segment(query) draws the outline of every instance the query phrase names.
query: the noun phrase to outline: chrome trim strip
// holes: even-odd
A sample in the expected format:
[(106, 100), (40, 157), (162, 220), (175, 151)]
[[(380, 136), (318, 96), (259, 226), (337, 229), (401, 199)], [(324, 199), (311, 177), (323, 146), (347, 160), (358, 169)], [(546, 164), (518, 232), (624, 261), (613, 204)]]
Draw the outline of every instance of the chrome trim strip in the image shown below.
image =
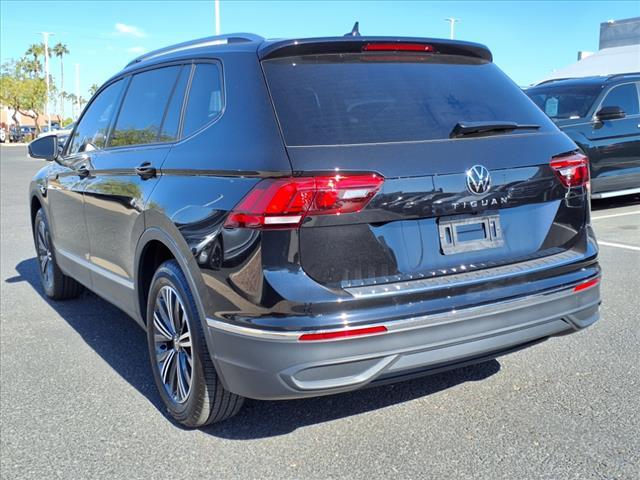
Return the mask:
[(413, 293), (433, 290), (445, 287), (454, 287), (463, 286), (503, 279), (522, 274), (524, 272), (530, 273), (571, 263), (583, 257), (583, 255), (573, 250), (567, 251), (537, 259), (496, 267), (471, 271), (438, 277), (422, 278), (421, 279), (357, 287), (350, 287), (343, 289), (357, 298), (383, 297), (392, 295)]
[[(382, 325), (387, 328), (387, 332), (376, 333), (366, 336), (370, 337), (423, 328), (441, 324), (465, 321), (484, 316), (520, 309), (524, 309), (544, 303), (583, 293), (587, 294), (592, 288), (585, 289), (581, 292), (574, 292), (575, 284), (555, 291), (479, 306), (427, 315), (406, 318), (387, 322), (373, 323), (362, 325), (354, 325), (352, 329), (358, 329)], [(230, 333), (265, 340), (283, 342), (298, 342), (301, 335), (308, 333), (325, 333), (345, 330), (344, 328), (295, 331), (275, 331), (236, 325), (207, 317), (206, 321), (209, 327)], [(543, 321), (573, 313), (590, 307), (599, 303), (599, 298), (588, 304), (578, 306), (570, 311), (562, 312), (547, 319), (538, 319)], [(346, 341), (358, 337), (342, 337), (333, 339), (319, 340), (307, 343)], [(599, 283), (593, 286), (599, 286)], [(585, 281), (581, 281), (577, 285)]]
[(629, 195), (637, 193), (640, 193), (640, 188), (630, 188), (632, 189), (627, 189), (608, 192), (598, 193), (590, 195), (592, 199), (601, 199), (619, 196), (625, 195)]
[(133, 290), (135, 289), (134, 282), (126, 279), (92, 263), (85, 259), (62, 249), (56, 248), (56, 253), (77, 264), (105, 278), (126, 288)]

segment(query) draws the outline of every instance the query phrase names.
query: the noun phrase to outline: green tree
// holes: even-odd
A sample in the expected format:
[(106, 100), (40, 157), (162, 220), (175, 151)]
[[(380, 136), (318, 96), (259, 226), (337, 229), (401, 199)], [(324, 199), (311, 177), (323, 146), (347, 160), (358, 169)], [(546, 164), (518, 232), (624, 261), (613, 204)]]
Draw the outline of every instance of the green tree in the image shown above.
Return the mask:
[(0, 74), (0, 102), (14, 110), (13, 119), (17, 126), (19, 123), (17, 116), (18, 111), (23, 115), (34, 119), (36, 126), (36, 132), (39, 133), (39, 129), (38, 120), (44, 108), (46, 100), (46, 84), (44, 78), (32, 78), (26, 74), (21, 68), (21, 62), (11, 62), (3, 65)]
[(63, 57), (70, 53), (66, 45), (61, 43), (57, 43), (52, 50), (54, 55), (60, 59), (60, 107), (60, 114), (64, 119), (64, 98), (63, 94), (64, 90), (64, 78)]
[(96, 84), (92, 84), (89, 88), (89, 92), (92, 98), (92, 96), (96, 93), (99, 88), (100, 87)]

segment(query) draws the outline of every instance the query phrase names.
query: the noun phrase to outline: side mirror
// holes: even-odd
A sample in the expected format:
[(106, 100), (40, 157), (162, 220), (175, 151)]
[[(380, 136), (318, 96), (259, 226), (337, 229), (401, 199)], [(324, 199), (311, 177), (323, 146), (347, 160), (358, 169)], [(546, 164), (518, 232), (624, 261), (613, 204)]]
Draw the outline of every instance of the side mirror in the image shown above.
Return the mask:
[(33, 158), (44, 159), (48, 161), (54, 161), (58, 156), (58, 140), (56, 135), (48, 135), (36, 139), (29, 143), (28, 150), (29, 155)]
[(601, 121), (617, 119), (624, 118), (626, 113), (620, 107), (616, 106), (605, 106), (598, 111), (595, 116), (597, 120)]

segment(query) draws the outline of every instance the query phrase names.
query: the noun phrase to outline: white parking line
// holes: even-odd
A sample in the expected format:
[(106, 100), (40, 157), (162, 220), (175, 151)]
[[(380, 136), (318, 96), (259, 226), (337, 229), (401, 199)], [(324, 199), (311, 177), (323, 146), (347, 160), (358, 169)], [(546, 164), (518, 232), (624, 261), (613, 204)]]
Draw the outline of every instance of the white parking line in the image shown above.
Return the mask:
[(635, 251), (640, 251), (640, 247), (622, 244), (610, 242), (602, 241), (598, 240), (598, 245), (613, 247), (627, 249)]
[(592, 217), (592, 220), (597, 220), (622, 216), (633, 215), (640, 215), (640, 211), (634, 211), (630, 212), (622, 213), (615, 214)]

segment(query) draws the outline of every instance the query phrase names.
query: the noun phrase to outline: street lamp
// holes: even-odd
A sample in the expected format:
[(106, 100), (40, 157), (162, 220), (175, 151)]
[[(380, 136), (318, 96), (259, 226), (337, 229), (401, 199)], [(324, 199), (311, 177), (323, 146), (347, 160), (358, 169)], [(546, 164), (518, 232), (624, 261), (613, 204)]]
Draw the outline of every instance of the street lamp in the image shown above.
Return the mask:
[(445, 18), (445, 21), (449, 22), (450, 26), (450, 39), (454, 39), (454, 28), (455, 23), (459, 22), (459, 19), (457, 19), (453, 17), (448, 17), (450, 18)]
[(49, 60), (48, 39), (50, 35), (54, 35), (54, 33), (48, 32), (40, 32), (43, 37), (44, 48), (45, 68), (46, 95), (45, 108), (45, 115), (47, 119), (48, 127), (49, 131), (51, 131), (51, 120), (49, 110), (50, 87), (49, 74)]
[(214, 0), (215, 18), (215, 32), (216, 36), (220, 35), (220, 0)]

